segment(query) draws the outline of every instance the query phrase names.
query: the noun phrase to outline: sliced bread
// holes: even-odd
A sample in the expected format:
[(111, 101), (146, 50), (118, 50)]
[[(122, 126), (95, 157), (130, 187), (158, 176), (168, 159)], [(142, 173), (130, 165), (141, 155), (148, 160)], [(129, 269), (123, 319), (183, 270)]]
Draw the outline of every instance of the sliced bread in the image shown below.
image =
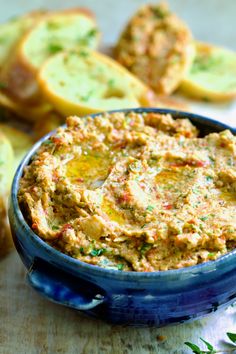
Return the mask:
[(42, 67), (39, 74), (39, 81), (40, 87), (47, 100), (53, 104), (55, 108), (64, 116), (76, 114), (81, 115), (93, 113), (107, 110), (136, 107), (143, 105), (147, 105), (148, 87), (119, 64), (112, 59), (99, 53), (84, 48), (76, 51), (62, 52), (50, 58)]
[(230, 50), (205, 43), (197, 42), (195, 43), (196, 51), (196, 56), (190, 69), (181, 82), (180, 89), (187, 95), (207, 101), (224, 101), (234, 99), (236, 96), (236, 53)]
[(13, 112), (18, 116), (29, 122), (34, 122), (39, 120), (43, 120), (46, 114), (52, 110), (52, 108), (51, 104), (42, 101), (35, 104), (27, 104), (23, 102), (19, 102), (18, 100), (14, 99), (10, 96), (8, 96), (3, 92), (0, 89), (0, 106), (1, 106)]
[(177, 88), (185, 73), (191, 65), (194, 55), (194, 47), (192, 43), (192, 36), (190, 31), (185, 23), (169, 10), (166, 4), (162, 3), (160, 4), (146, 4), (139, 9), (130, 20), (120, 37), (114, 51), (115, 58), (123, 65), (153, 89), (157, 94), (166, 95), (170, 94)]
[(16, 98), (25, 101), (37, 101), (39, 94), (37, 80), (37, 76), (38, 70), (47, 58), (64, 49), (75, 48), (81, 46), (88, 46), (92, 48), (96, 48), (99, 42), (100, 36), (94, 17), (86, 10), (79, 8), (59, 11), (49, 13), (41, 18), (32, 29), (25, 34), (15, 50), (11, 60), (7, 65), (2, 77), (2, 81), (6, 87), (6, 92)]

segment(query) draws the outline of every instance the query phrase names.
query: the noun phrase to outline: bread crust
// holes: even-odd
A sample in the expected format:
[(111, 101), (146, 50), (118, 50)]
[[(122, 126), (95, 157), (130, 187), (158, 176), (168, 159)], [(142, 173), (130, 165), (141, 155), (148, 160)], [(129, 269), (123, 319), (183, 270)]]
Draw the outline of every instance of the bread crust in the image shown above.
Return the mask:
[(30, 103), (32, 104), (27, 104), (23, 102), (18, 102), (20, 101), (12, 98), (13, 97), (8, 96), (3, 92), (0, 89), (0, 105), (9, 110), (15, 113), (24, 120), (25, 120), (31, 123), (39, 120), (43, 120), (46, 114), (52, 110), (52, 106), (48, 103), (44, 102), (37, 102), (36, 104)]

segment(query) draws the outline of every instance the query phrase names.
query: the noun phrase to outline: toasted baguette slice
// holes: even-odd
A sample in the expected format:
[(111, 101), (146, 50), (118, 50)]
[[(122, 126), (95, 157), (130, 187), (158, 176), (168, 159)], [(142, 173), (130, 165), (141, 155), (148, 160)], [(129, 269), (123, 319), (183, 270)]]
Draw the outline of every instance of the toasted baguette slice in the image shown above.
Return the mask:
[(38, 69), (49, 56), (63, 50), (81, 46), (87, 46), (94, 49), (97, 48), (99, 42), (100, 36), (95, 20), (90, 12), (83, 10), (85, 9), (77, 8), (79, 9), (67, 10), (50, 14), (49, 14), (42, 19), (27, 35), (23, 41), (20, 50), (22, 50), (22, 56), (28, 66), (34, 69)]
[(211, 45), (206, 43), (197, 42), (195, 43), (196, 49), (196, 57), (189, 71), (182, 81), (180, 88), (187, 95), (205, 100), (214, 101), (224, 101), (234, 99), (236, 96), (236, 53), (227, 49)]
[(24, 156), (31, 147), (33, 144), (33, 138), (24, 132), (11, 126), (6, 124), (0, 123), (0, 132), (4, 134), (11, 144), (14, 152), (14, 164), (13, 162), (14, 168), (14, 173)]
[(8, 109), (13, 112), (18, 116), (29, 122), (34, 122), (39, 120), (43, 120), (45, 115), (52, 110), (52, 108), (51, 104), (44, 102), (42, 102), (38, 104), (25, 104), (13, 99), (9, 96), (8, 96), (0, 90), (0, 106), (1, 106)]
[(30, 29), (33, 24), (41, 17), (45, 14), (45, 11), (36, 11), (27, 14), (23, 16), (12, 19), (5, 23), (0, 25), (0, 70), (5, 63), (8, 58), (10, 54), (21, 37), (26, 31)]
[(9, 249), (12, 243), (11, 240), (10, 230), (9, 228), (7, 216), (7, 197), (9, 192), (13, 174), (13, 161), (14, 155), (12, 147), (10, 143), (6, 137), (0, 132), (0, 162), (1, 160), (0, 169), (0, 256), (4, 255)]
[(194, 55), (194, 49), (191, 32), (185, 23), (169, 10), (168, 6), (164, 3), (158, 4), (145, 4), (133, 15), (120, 37), (114, 51), (115, 58), (123, 65), (153, 89), (157, 94), (164, 95), (169, 95), (177, 88), (185, 73), (191, 65)]
[(96, 48), (99, 42), (100, 36), (94, 17), (86, 10), (79, 8), (59, 11), (47, 14), (24, 36), (16, 49), (13, 57), (6, 68), (2, 79), (6, 87), (7, 92), (18, 99), (24, 100), (34, 100), (39, 96), (37, 81), (37, 76), (38, 70), (47, 58), (64, 49), (76, 48), (80, 46), (88, 46), (92, 48)]
[(76, 114), (81, 115), (93, 113), (107, 110), (123, 108), (138, 107), (141, 105), (146, 105), (147, 94), (149, 90), (140, 80), (135, 77), (119, 64), (112, 59), (99, 53), (86, 49), (81, 49), (77, 51), (64, 52), (50, 58), (44, 65), (40, 71), (39, 76), (39, 82), (42, 92), (44, 92), (46, 99), (51, 102), (58, 111), (64, 116)]

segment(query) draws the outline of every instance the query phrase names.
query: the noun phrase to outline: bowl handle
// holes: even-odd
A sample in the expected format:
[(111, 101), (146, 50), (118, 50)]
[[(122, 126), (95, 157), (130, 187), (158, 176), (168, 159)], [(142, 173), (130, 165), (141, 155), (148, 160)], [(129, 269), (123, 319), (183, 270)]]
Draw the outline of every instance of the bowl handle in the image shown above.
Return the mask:
[[(38, 292), (45, 297), (54, 302), (75, 309), (84, 311), (92, 309), (101, 304), (105, 302), (105, 297), (98, 292), (94, 294), (94, 286), (86, 281), (71, 276), (56, 268), (51, 266), (51, 264), (46, 267), (41, 262), (36, 262), (32, 265), (27, 274), (27, 280), (30, 286), (34, 288)], [(93, 290), (93, 293), (90, 291)]]

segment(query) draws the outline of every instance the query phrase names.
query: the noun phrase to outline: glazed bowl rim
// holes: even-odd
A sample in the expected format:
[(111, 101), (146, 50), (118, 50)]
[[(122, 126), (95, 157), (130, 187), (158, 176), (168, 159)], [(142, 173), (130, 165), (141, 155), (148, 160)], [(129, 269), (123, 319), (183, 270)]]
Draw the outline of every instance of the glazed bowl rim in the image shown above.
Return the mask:
[[(26, 221), (20, 208), (18, 201), (18, 195), (19, 183), (24, 171), (24, 167), (28, 165), (32, 157), (40, 147), (56, 130), (53, 130), (35, 143), (25, 156), (18, 167), (12, 183), (11, 194), (11, 201), (14, 215), (22, 229), (33, 242), (37, 246), (43, 249), (48, 254), (52, 255), (59, 261), (84, 270), (85, 271), (95, 273), (106, 276), (111, 276), (114, 278), (120, 278), (122, 274), (123, 280), (133, 278), (138, 280), (157, 277), (176, 276), (184, 274), (192, 274), (207, 271), (214, 269), (235, 257), (236, 261), (236, 249), (221, 256), (215, 260), (205, 262), (192, 266), (175, 269), (148, 272), (130, 271), (121, 271), (114, 269), (109, 269), (87, 263), (74, 258), (57, 250), (48, 244), (37, 235), (30, 227)], [(187, 118), (191, 120), (199, 121), (200, 124), (206, 124), (206, 126), (219, 127), (221, 130), (228, 129), (235, 135), (236, 133), (236, 129), (228, 125), (213, 119), (200, 115), (194, 113), (169, 109), (155, 108), (144, 108), (136, 108), (113, 110), (86, 115), (83, 117), (95, 117), (106, 113), (110, 114), (111, 113), (122, 112), (126, 113), (130, 112), (141, 113), (149, 113), (171, 114), (175, 118)], [(67, 125), (65, 124), (60, 127), (64, 127)]]

